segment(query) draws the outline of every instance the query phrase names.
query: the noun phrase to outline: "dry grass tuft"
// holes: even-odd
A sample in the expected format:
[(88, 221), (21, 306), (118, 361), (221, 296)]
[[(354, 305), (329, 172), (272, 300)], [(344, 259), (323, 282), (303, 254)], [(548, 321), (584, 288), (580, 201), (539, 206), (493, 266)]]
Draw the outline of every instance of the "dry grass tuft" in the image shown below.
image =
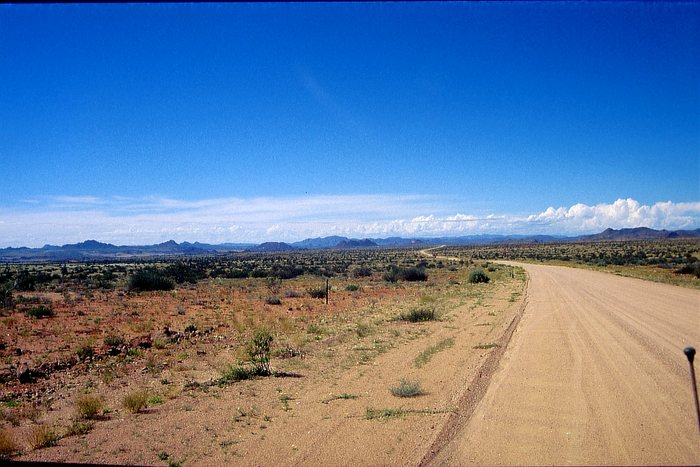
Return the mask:
[(38, 425), (33, 427), (27, 436), (28, 445), (33, 449), (39, 449), (47, 447), (54, 446), (61, 437), (56, 433), (52, 427), (45, 425)]
[(123, 401), (123, 406), (128, 410), (133, 413), (137, 413), (143, 411), (147, 407), (148, 403), (148, 394), (144, 391), (138, 391), (127, 394), (124, 398)]
[(9, 430), (3, 429), (5, 430), (0, 430), (0, 459), (6, 459), (13, 455), (18, 450), (18, 446), (12, 434)]
[(90, 395), (84, 395), (76, 398), (76, 408), (77, 416), (82, 419), (89, 420), (97, 418), (100, 414), (103, 408), (103, 402), (98, 396)]

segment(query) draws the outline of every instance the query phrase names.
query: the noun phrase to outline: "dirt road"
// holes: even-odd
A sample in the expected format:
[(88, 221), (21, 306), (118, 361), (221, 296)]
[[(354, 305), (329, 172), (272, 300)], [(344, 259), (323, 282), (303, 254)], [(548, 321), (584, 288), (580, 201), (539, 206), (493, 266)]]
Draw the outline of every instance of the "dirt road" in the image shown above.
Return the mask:
[(688, 363), (681, 350), (688, 345), (700, 346), (700, 292), (692, 290), (579, 269), (523, 264), (530, 276), (528, 306), (487, 392), (468, 423), (430, 462), (435, 465), (494, 464), (700, 464), (700, 441), (691, 390)]

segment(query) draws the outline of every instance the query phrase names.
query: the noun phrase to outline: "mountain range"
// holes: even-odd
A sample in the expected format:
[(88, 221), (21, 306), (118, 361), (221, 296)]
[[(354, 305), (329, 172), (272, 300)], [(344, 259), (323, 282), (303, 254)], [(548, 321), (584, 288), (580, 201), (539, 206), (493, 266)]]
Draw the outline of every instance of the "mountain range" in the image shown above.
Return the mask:
[(60, 246), (46, 245), (40, 248), (14, 247), (0, 249), (0, 262), (58, 261), (115, 260), (142, 257), (217, 254), (233, 252), (282, 252), (306, 250), (376, 248), (446, 245), (466, 245), (512, 243), (535, 243), (642, 240), (651, 239), (700, 238), (700, 229), (668, 231), (640, 227), (615, 230), (610, 228), (597, 234), (572, 237), (537, 235), (477, 235), (454, 237), (420, 238), (406, 238), (398, 237), (367, 239), (355, 239), (339, 236), (312, 238), (293, 243), (267, 242), (259, 244), (236, 243), (211, 244), (196, 242), (192, 243), (186, 242), (178, 243), (172, 240), (160, 244), (135, 246), (118, 246), (93, 240)]

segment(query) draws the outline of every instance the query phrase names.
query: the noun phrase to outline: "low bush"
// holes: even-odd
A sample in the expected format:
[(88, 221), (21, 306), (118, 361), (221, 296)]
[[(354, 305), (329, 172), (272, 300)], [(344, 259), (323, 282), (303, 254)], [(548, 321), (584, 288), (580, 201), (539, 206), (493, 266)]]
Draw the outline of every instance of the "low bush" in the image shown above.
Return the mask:
[(308, 289), (307, 291), (310, 297), (313, 298), (322, 299), (326, 297), (326, 290), (325, 285), (324, 287), (312, 288)]
[(40, 305), (31, 308), (26, 311), (26, 314), (31, 317), (38, 319), (44, 317), (49, 317), (54, 316), (54, 312), (51, 308), (44, 305)]
[(383, 274), (383, 279), (388, 282), (394, 283), (400, 280), (409, 282), (420, 281), (427, 281), (427, 275), (423, 268), (418, 267), (400, 268), (394, 265), (392, 265), (387, 273)]
[(411, 381), (402, 379), (398, 385), (391, 388), (390, 389), (391, 394), (397, 397), (416, 397), (424, 393), (418, 381)]
[(693, 275), (698, 278), (700, 278), (700, 262), (692, 262), (694, 263), (687, 264), (675, 271), (678, 274), (684, 274)]
[(281, 305), (282, 303), (281, 299), (275, 296), (271, 296), (266, 298), (265, 303), (269, 305)]
[(117, 347), (125, 344), (125, 340), (123, 337), (115, 335), (107, 335), (104, 339), (104, 344), (111, 347)]
[(480, 283), (487, 283), (490, 281), (490, 277), (481, 269), (477, 269), (470, 272), (468, 282), (473, 284)]
[(402, 280), (411, 282), (418, 281), (427, 281), (427, 275), (423, 269), (415, 267), (405, 268), (400, 270), (400, 277)]
[(354, 292), (352, 291), (357, 291), (361, 288), (358, 285), (354, 284), (350, 284), (346, 286), (345, 289), (347, 291)]
[(10, 281), (0, 285), (0, 308), (12, 308), (14, 304), (13, 297), (12, 292), (13, 294), (13, 285)]
[(363, 338), (371, 334), (372, 333), (372, 329), (370, 325), (363, 323), (358, 323), (355, 328), (355, 331), (358, 337)]
[(397, 282), (399, 278), (399, 274), (397, 270), (393, 270), (389, 271), (383, 275), (383, 279), (387, 282), (393, 283)]
[(399, 320), (413, 322), (422, 322), (436, 320), (437, 318), (434, 308), (427, 308), (423, 307), (421, 308), (413, 308), (407, 312), (400, 314), (398, 318)]
[(352, 276), (356, 278), (364, 277), (368, 277), (372, 276), (372, 271), (370, 268), (366, 267), (358, 267), (352, 271)]
[(175, 289), (175, 283), (173, 280), (162, 273), (154, 269), (145, 269), (136, 273), (129, 278), (128, 289), (135, 292), (163, 290), (166, 291)]
[(76, 419), (78, 420), (73, 420), (72, 424), (68, 427), (66, 431), (65, 436), (80, 436), (84, 435), (88, 433), (93, 429), (95, 425), (94, 421), (90, 420), (84, 420)]
[(89, 343), (85, 343), (81, 345), (76, 349), (76, 355), (81, 359), (87, 359), (91, 358), (94, 354), (94, 350), (91, 344)]

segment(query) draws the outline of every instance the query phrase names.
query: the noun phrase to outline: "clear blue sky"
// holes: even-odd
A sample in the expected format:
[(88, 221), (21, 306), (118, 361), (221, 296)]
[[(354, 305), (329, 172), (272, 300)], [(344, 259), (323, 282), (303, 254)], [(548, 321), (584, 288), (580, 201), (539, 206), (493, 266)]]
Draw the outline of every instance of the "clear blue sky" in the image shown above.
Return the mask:
[(0, 159), (4, 176), (0, 185), (0, 246), (69, 242), (93, 238), (121, 244), (168, 240), (233, 241), (286, 240), (333, 233), (357, 236), (420, 233), (427, 235), (477, 233), (573, 233), (594, 231), (604, 226), (700, 227), (700, 4), (694, 3), (572, 3), (201, 4), (181, 5), (0, 5)]

